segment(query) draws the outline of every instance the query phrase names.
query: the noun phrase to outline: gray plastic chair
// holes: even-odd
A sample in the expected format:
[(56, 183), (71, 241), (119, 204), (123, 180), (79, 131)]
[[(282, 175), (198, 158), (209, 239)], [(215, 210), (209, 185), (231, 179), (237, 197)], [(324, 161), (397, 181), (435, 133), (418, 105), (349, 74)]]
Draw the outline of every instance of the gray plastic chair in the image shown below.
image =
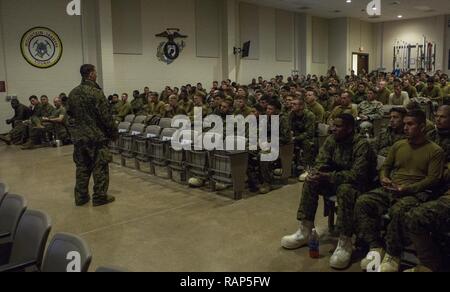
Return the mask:
[[(91, 252), (86, 242), (81, 238), (75, 235), (64, 233), (58, 233), (53, 238), (48, 248), (41, 268), (41, 272), (87, 272), (89, 268), (92, 258)], [(71, 258), (70, 252), (76, 252), (79, 256), (79, 267), (69, 265), (71, 261), (75, 260), (75, 258)]]
[(162, 129), (171, 128), (172, 126), (172, 119), (168, 118), (162, 118), (159, 123), (159, 125)]
[(23, 271), (28, 268), (35, 267), (39, 269), (41, 265), (46, 243), (51, 229), (51, 219), (46, 213), (35, 210), (27, 210), (20, 220), (14, 240), (8, 264), (0, 267), (0, 272), (8, 272)]
[(18, 224), (27, 207), (27, 203), (26, 199), (21, 196), (16, 195), (12, 194), (9, 194), (4, 197), (2, 204), (0, 206), (0, 244), (12, 242), (15, 235)]

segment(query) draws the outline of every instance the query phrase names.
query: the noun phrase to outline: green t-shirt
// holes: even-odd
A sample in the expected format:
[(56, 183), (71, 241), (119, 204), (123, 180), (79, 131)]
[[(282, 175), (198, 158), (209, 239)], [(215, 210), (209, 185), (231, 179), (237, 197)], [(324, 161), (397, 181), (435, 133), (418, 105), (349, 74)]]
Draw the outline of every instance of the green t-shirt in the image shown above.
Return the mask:
[(393, 145), (383, 166), (381, 172), (381, 177), (388, 177), (396, 184), (403, 187), (409, 193), (413, 194), (422, 192), (435, 186), (440, 180), (442, 176), (445, 160), (444, 150), (435, 143), (428, 141), (423, 146), (412, 147), (407, 140), (401, 140)]

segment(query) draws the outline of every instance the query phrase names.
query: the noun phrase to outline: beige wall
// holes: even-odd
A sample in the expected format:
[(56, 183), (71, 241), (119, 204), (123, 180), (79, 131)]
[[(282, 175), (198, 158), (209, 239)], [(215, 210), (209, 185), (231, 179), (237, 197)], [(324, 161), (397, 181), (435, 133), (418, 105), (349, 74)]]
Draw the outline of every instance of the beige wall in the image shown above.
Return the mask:
[[(153, 1), (142, 1), (143, 51), (143, 55), (132, 55), (118, 54), (114, 55), (114, 61), (115, 81), (112, 90), (118, 92), (130, 92), (134, 89), (138, 88), (142, 90), (144, 86), (150, 86), (152, 89), (160, 91), (165, 85), (178, 86), (182, 84), (201, 82), (209, 86), (212, 81), (221, 78), (222, 73), (221, 62), (221, 58), (204, 58), (196, 56), (195, 0), (153, 0)], [(187, 45), (182, 52), (179, 58), (173, 63), (169, 65), (159, 61), (156, 56), (157, 47), (164, 39), (156, 37), (155, 35), (171, 27), (180, 28), (182, 33), (189, 36), (185, 41)]]
[[(349, 18), (348, 25), (348, 45), (347, 66), (347, 70), (346, 74), (350, 73), (352, 66), (352, 54), (357, 52), (369, 54), (369, 71), (375, 70), (377, 68), (376, 63), (376, 54), (374, 38), (374, 24), (357, 19)], [(362, 49), (360, 52), (360, 48)]]
[[(262, 75), (265, 78), (271, 78), (278, 74), (281, 74), (285, 76), (290, 76), (293, 69), (295, 69), (294, 47), (291, 49), (292, 55), (291, 61), (277, 61), (276, 56), (276, 9), (264, 7), (260, 7), (255, 13), (255, 17), (259, 17), (259, 58), (255, 60), (243, 59), (240, 62), (238, 77), (238, 81), (242, 83), (249, 83), (251, 79)], [(294, 26), (294, 13), (289, 13), (291, 20), (292, 26)], [(291, 38), (294, 39), (293, 29)], [(294, 40), (291, 45), (294, 46)], [(241, 39), (241, 42), (246, 41)]]
[[(7, 89), (9, 95), (13, 94), (19, 96), (21, 102), (28, 104), (28, 97), (33, 94), (38, 95), (47, 94), (50, 98), (62, 92), (68, 92), (79, 83), (79, 76), (78, 69), (83, 60), (82, 49), (81, 23), (79, 17), (69, 17), (65, 14), (67, 2), (58, 0), (42, 0), (38, 1), (20, 0), (1, 0), (0, 16), (4, 33), (0, 50), (4, 49), (6, 63), (1, 66), (0, 72), (6, 71), (7, 77)], [(28, 64), (22, 56), (20, 50), (20, 41), (23, 34), (31, 28), (36, 26), (43, 26), (48, 27), (58, 33), (63, 43), (64, 49), (63, 57), (56, 66), (44, 70), (35, 68)], [(9, 104), (5, 103), (3, 97), (0, 101), (0, 132), (4, 132), (5, 126), (3, 122), (10, 114)]]

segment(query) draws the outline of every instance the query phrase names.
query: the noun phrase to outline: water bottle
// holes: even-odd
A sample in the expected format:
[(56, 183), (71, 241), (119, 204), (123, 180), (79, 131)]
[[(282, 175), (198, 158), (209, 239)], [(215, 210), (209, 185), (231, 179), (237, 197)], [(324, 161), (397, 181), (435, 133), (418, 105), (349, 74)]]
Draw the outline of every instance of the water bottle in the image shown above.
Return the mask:
[(320, 248), (319, 240), (319, 236), (316, 229), (313, 229), (311, 234), (309, 238), (309, 249), (310, 257), (314, 259), (318, 259), (320, 256), (320, 252), (319, 248)]

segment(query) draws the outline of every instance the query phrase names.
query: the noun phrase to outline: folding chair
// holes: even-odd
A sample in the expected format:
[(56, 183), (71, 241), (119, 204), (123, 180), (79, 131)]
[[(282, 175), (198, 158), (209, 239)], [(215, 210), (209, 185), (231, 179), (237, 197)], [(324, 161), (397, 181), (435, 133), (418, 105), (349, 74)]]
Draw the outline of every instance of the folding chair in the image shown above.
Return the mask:
[(136, 166), (139, 171), (151, 172), (151, 159), (149, 154), (151, 145), (150, 141), (153, 139), (159, 139), (161, 132), (161, 127), (154, 125), (152, 125), (147, 127), (147, 128), (143, 135), (136, 136), (135, 139), (136, 146), (135, 148)]
[[(167, 171), (168, 161), (166, 157), (166, 148), (167, 150), (166, 144), (170, 144), (173, 136), (177, 129), (169, 128), (165, 128), (162, 132), (159, 138), (152, 139), (149, 141), (150, 147), (149, 145), (149, 150), (151, 162), (151, 173), (161, 177), (169, 177), (169, 175)], [(162, 172), (167, 172), (167, 173), (162, 174)]]
[(117, 140), (115, 141), (111, 141), (109, 144), (109, 148), (113, 156), (113, 162), (116, 163), (121, 164), (122, 162), (121, 153), (123, 149), (123, 136), (125, 136), (129, 134), (131, 126), (131, 122), (123, 122), (119, 124), (118, 128), (119, 136)]
[[(92, 259), (92, 254), (86, 242), (81, 238), (75, 235), (64, 233), (58, 233), (53, 238), (50, 243), (44, 258), (41, 269), (41, 272), (50, 272), (54, 273), (69, 272), (88, 272), (89, 267)], [(70, 260), (77, 260), (77, 265), (70, 265)]]
[[(169, 178), (176, 182), (184, 184), (187, 180), (186, 173), (186, 169), (185, 165), (186, 157), (185, 150), (186, 146), (192, 147), (199, 134), (195, 131), (189, 130), (185, 130), (180, 132), (180, 141), (174, 141), (170, 144), (166, 144), (166, 152), (168, 164), (168, 170)], [(176, 147), (182, 150), (177, 150), (172, 147), (172, 144), (178, 146)]]
[[(132, 167), (136, 167), (135, 162), (135, 156), (137, 144), (135, 142), (136, 137), (137, 137), (143, 134), (145, 130), (146, 126), (145, 124), (141, 123), (135, 123), (131, 128), (129, 133), (122, 136), (123, 143), (123, 147), (121, 153), (121, 165), (126, 167), (130, 166)], [(131, 165), (129, 164), (131, 161)]]
[(0, 272), (9, 272), (24, 271), (30, 268), (40, 269), (45, 248), (46, 243), (51, 229), (51, 220), (47, 214), (36, 210), (27, 210), (20, 220), (14, 240), (12, 244), (12, 248), (7, 265), (0, 266)]

